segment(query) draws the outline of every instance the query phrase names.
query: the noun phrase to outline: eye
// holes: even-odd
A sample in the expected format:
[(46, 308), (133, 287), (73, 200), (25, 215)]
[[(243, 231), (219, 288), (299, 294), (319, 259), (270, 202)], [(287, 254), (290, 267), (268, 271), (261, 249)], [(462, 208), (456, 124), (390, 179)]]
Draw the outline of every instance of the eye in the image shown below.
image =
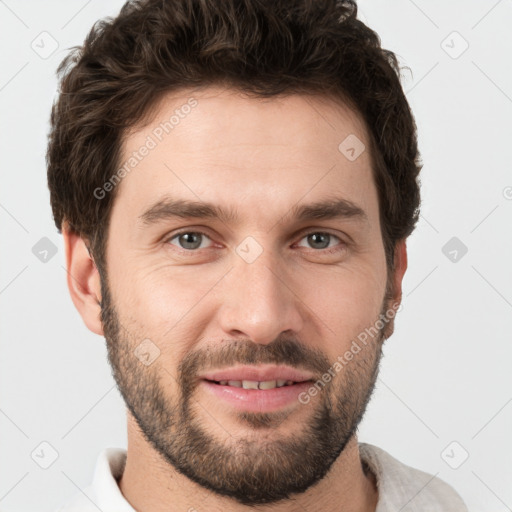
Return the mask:
[[(328, 232), (315, 231), (304, 234), (301, 240), (307, 239), (308, 243), (311, 244), (313, 249), (317, 249), (317, 252), (323, 251), (327, 253), (333, 253), (345, 249), (346, 245), (341, 238)], [(183, 251), (195, 252), (199, 249), (208, 248), (203, 243), (206, 239), (211, 240), (209, 236), (205, 233), (200, 231), (181, 231), (176, 233), (166, 240), (166, 242), (176, 246)], [(336, 240), (342, 243), (330, 247), (332, 241)], [(177, 243), (172, 242), (176, 239)]]
[(205, 248), (202, 243), (204, 237), (209, 238), (205, 233), (198, 231), (183, 231), (173, 235), (173, 236), (167, 239), (167, 243), (171, 243), (173, 245), (177, 245), (171, 242), (177, 238), (178, 242), (178, 248), (184, 250), (193, 251), (199, 249)]
[[(327, 232), (314, 231), (308, 233), (304, 235), (302, 239), (307, 239), (308, 243), (312, 244), (314, 249), (324, 250), (328, 253), (336, 252), (345, 248), (345, 245), (341, 239), (337, 236)], [(330, 243), (333, 239), (337, 240), (341, 243), (341, 247), (336, 246), (332, 247), (329, 247)]]

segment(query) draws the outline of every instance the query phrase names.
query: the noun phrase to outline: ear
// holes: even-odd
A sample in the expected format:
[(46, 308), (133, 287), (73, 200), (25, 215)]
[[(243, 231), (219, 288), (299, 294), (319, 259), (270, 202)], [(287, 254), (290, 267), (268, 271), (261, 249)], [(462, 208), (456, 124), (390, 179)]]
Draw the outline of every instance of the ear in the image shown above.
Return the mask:
[[(407, 255), (406, 240), (404, 239), (396, 243), (394, 255), (394, 272), (389, 278), (390, 280), (389, 285), (390, 287), (388, 301), (388, 310), (392, 308), (395, 309), (395, 314), (402, 300), (402, 281), (407, 268)], [(390, 321), (388, 322), (384, 331), (385, 335), (385, 338), (389, 338), (394, 332), (394, 322), (395, 318), (394, 314)]]
[(99, 273), (89, 253), (83, 238), (65, 224), (62, 230), (65, 246), (67, 273), (67, 282), (72, 300), (88, 329), (97, 334), (103, 336), (103, 328), (101, 320), (101, 283)]

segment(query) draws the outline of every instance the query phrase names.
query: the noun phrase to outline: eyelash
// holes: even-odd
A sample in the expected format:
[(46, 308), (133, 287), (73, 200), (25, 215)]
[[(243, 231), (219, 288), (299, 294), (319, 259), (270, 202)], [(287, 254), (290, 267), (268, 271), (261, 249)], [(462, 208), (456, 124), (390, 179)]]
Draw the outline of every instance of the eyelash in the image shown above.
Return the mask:
[[(316, 250), (311, 248), (312, 251), (325, 254), (331, 254), (346, 250), (347, 243), (338, 236), (333, 234), (328, 231), (316, 230), (312, 230), (307, 232), (303, 233), (300, 239), (301, 240), (312, 234), (324, 234), (328, 235), (337, 239), (342, 243), (343, 247), (336, 246), (331, 248), (321, 249)], [(168, 236), (164, 241), (165, 244), (170, 244), (170, 241), (180, 236), (181, 235), (189, 233), (198, 234), (205, 236), (211, 240), (211, 237), (205, 232), (198, 230), (185, 229), (172, 234), (169, 238)], [(189, 254), (198, 253), (202, 249), (184, 249), (180, 247), (174, 246), (179, 252)]]

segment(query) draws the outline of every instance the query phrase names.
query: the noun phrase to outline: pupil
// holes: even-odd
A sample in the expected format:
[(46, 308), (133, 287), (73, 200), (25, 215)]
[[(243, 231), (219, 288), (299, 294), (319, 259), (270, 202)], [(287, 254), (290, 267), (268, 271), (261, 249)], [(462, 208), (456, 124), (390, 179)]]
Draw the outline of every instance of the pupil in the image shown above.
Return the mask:
[[(186, 233), (180, 236), (180, 238), (183, 243), (181, 244), (187, 249), (194, 249), (198, 247), (199, 247), (200, 243), (197, 242), (197, 238), (201, 236), (199, 233)], [(188, 244), (192, 244), (192, 247), (186, 245)], [(196, 238), (195, 242), (194, 243), (193, 239)]]
[(319, 237), (324, 239), (324, 243), (320, 242), (320, 245), (324, 245), (323, 246), (319, 248), (325, 248), (329, 245), (328, 238), (331, 235), (324, 233), (315, 234), (317, 233), (309, 235), (310, 241), (314, 239), (313, 244), (318, 242)]

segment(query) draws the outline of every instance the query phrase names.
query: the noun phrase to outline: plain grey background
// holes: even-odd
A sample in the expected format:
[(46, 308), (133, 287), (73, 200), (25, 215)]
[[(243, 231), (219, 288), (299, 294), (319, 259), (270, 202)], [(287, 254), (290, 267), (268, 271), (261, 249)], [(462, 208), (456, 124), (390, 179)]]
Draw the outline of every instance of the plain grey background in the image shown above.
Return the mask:
[[(512, 404), (511, 367), (512, 269), (512, 70), (511, 1), (367, 0), (359, 1), (360, 18), (380, 35), (383, 47), (396, 53), (404, 69), (402, 82), (418, 125), (419, 144), (424, 164), (422, 172), (422, 217), (408, 244), (409, 266), (404, 279), (403, 309), (397, 316), (395, 333), (386, 343), (377, 388), (360, 428), (359, 440), (378, 445), (403, 462), (445, 479), (461, 494), (472, 512), (487, 510), (499, 512), (512, 509)], [(67, 288), (63, 242), (52, 221), (46, 178), (45, 156), (50, 108), (57, 89), (55, 70), (70, 46), (79, 45), (96, 19), (117, 14), (123, 1), (0, 1), (1, 72), (0, 76), (1, 162), (0, 205), (1, 253), (0, 276), (0, 391), (0, 511), (50, 511), (90, 483), (98, 453), (106, 446), (126, 447), (125, 408), (109, 371), (104, 339), (88, 331), (72, 303)]]

